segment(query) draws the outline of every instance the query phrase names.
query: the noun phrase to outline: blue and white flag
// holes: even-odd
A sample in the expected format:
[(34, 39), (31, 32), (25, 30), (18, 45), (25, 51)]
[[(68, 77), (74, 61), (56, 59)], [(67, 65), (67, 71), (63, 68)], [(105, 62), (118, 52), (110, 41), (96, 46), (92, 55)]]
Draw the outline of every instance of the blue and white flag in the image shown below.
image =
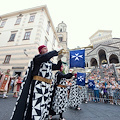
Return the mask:
[(94, 80), (88, 80), (88, 88), (90, 88), (94, 89), (95, 85)]
[(81, 73), (77, 72), (77, 83), (76, 84), (78, 85), (85, 86), (85, 83), (86, 73)]
[(73, 50), (75, 51), (70, 51), (70, 68), (75, 67), (79, 67), (84, 68), (85, 66), (85, 50)]

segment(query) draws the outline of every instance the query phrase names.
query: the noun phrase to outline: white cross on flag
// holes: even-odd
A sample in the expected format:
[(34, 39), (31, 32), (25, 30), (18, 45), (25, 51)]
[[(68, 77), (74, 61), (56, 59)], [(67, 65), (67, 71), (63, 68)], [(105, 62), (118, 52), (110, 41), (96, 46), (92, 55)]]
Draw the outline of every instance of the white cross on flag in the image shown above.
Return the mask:
[(95, 85), (94, 80), (88, 80), (88, 88), (90, 88), (94, 89)]
[(81, 73), (77, 72), (77, 85), (85, 86), (85, 83), (86, 73)]
[(75, 67), (79, 67), (84, 68), (85, 66), (85, 50), (73, 50), (75, 51), (70, 51), (70, 68)]

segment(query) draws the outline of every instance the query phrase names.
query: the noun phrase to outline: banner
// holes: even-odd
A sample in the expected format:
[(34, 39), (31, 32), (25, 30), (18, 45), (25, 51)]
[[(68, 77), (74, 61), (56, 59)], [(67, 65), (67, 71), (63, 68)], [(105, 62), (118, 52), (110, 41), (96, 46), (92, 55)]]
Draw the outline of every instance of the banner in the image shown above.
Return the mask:
[(77, 72), (77, 85), (85, 86), (85, 83), (86, 73), (81, 73)]
[(70, 68), (77, 67), (79, 67), (84, 68), (85, 66), (85, 50), (73, 50), (75, 51), (70, 51)]

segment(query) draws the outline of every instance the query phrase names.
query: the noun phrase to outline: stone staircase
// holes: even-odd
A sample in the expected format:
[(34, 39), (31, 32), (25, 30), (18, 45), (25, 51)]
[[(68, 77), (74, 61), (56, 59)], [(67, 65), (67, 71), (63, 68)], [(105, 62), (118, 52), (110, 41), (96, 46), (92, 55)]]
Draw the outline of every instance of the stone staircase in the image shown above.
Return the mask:
[(105, 65), (104, 65), (99, 68), (95, 68), (91, 70), (91, 72), (87, 77), (87, 78), (93, 75), (100, 76), (101, 78), (99, 79), (104, 79), (105, 77), (109, 77), (109, 79), (112, 77), (114, 77), (117, 82), (118, 77), (117, 74), (115, 67), (115, 65), (113, 64), (109, 65), (111, 66)]

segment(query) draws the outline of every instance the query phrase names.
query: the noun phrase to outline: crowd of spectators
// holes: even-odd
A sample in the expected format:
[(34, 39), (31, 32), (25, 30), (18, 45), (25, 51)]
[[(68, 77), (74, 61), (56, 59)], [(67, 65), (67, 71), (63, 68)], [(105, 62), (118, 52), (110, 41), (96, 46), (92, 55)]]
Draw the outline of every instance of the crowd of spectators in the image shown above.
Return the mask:
[(90, 79), (94, 80), (95, 85), (93, 89), (89, 89), (88, 87), (88, 101), (101, 102), (113, 104), (119, 104), (120, 106), (120, 85), (118, 84), (115, 71), (114, 66), (113, 64), (107, 65), (109, 64), (105, 64), (103, 65), (99, 66), (101, 67), (96, 67), (91, 73), (86, 80), (88, 81)]

